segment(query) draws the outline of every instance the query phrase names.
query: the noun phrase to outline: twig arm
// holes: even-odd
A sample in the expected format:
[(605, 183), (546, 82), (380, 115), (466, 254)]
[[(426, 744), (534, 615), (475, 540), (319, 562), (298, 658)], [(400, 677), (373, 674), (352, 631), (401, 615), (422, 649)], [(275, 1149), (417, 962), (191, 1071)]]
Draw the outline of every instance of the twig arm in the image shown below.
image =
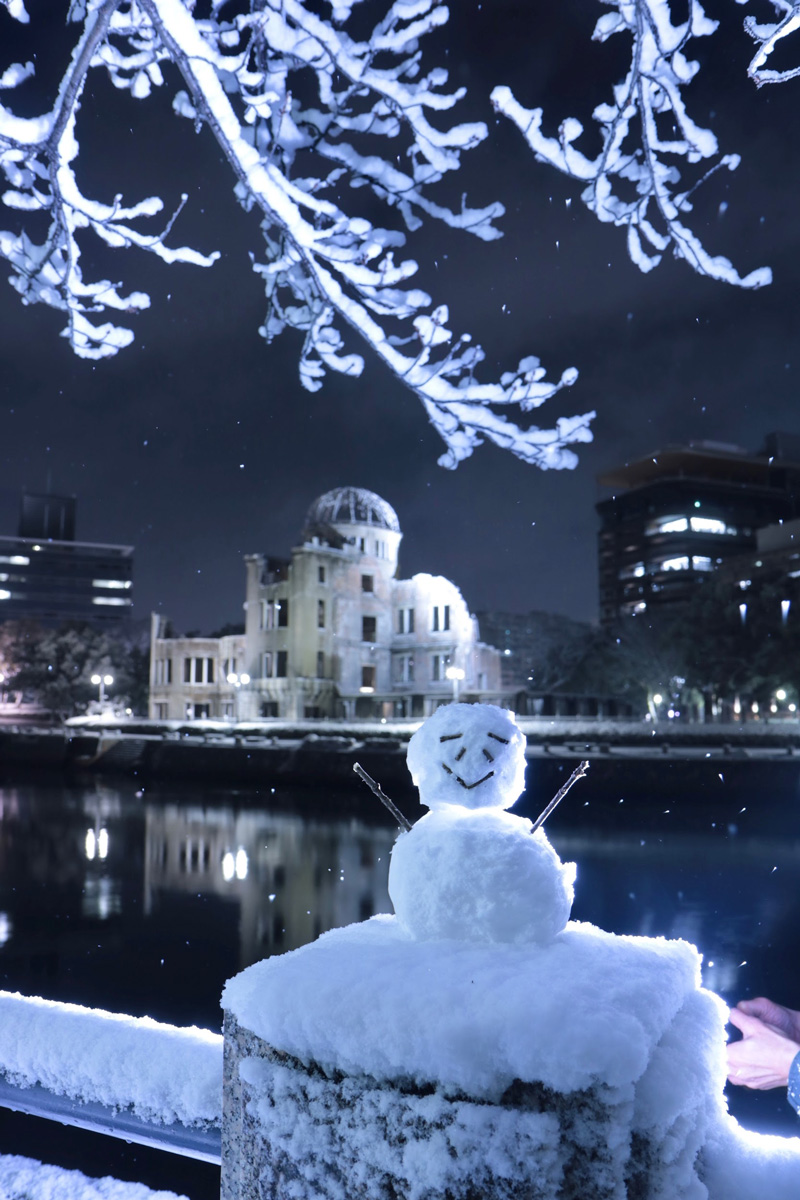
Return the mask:
[(564, 797), (577, 780), (584, 777), (590, 765), (589, 760), (582, 760), (578, 767), (574, 770), (566, 782), (552, 799), (540, 815), (533, 823), (531, 832), (535, 832), (542, 824)]
[(357, 761), (353, 766), (353, 770), (367, 785), (391, 813), (402, 830), (407, 831), (412, 830), (412, 825), (378, 784)]

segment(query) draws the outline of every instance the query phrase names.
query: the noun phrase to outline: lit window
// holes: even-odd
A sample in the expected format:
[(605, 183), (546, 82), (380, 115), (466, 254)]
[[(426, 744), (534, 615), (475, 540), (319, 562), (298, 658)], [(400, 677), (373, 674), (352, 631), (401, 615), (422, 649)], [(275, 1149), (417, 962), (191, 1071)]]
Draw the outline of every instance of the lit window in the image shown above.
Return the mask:
[(649, 534), (687, 532), (689, 525), (687, 517), (675, 516), (666, 516), (656, 519), (648, 524), (646, 532)]
[(645, 573), (645, 567), (643, 562), (638, 562), (622, 568), (619, 573), (619, 578), (623, 579), (635, 577), (642, 577)]
[(723, 520), (712, 518), (708, 518), (692, 516), (690, 520), (690, 526), (692, 531), (716, 534), (725, 534), (734, 535), (738, 532), (736, 529), (727, 525)]
[(96, 605), (113, 606), (131, 606), (132, 602), (129, 598), (113, 597), (97, 596), (92, 598), (92, 603)]
[(11, 594), (8, 590), (0, 589), (0, 600), (7, 600), (11, 598)]
[(8, 563), (14, 565), (29, 565), (31, 560), (27, 557), (18, 555), (4, 556), (6, 555), (0, 555), (0, 562)]
[(693, 556), (692, 563), (694, 570), (701, 571), (709, 571), (713, 569), (712, 559), (707, 556)]
[(680, 557), (671, 558), (663, 560), (660, 566), (660, 570), (664, 571), (677, 570), (685, 570), (689, 569), (689, 556), (678, 556)]
[(92, 586), (96, 588), (119, 589), (130, 589), (132, 585), (132, 581), (128, 580), (102, 579), (92, 579)]

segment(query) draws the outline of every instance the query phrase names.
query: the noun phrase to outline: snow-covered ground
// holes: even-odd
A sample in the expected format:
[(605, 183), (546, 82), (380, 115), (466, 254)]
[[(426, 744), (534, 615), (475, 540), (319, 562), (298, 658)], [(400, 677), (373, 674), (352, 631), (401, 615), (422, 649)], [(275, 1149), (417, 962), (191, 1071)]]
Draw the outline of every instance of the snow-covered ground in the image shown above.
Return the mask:
[(0, 1155), (0, 1200), (187, 1200), (170, 1191), (154, 1191), (142, 1184), (121, 1181), (111, 1177), (91, 1178), (76, 1170), (68, 1170), (45, 1164), (33, 1159), (12, 1155)]

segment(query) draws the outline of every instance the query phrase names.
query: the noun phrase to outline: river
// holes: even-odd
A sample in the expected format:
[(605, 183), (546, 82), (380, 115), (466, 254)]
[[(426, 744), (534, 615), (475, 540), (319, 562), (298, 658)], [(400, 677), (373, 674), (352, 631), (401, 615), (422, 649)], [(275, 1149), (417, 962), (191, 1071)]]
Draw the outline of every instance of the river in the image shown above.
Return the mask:
[[(4, 989), (218, 1030), (220, 1024), (219, 995), (226, 979), (257, 959), (296, 948), (330, 928), (392, 910), (386, 889), (389, 857), (395, 834), (391, 819), (358, 782), (339, 795), (282, 786), (257, 789), (161, 785), (139, 789), (136, 783), (18, 776), (0, 783), (0, 985)], [(629, 777), (595, 804), (590, 773), (547, 823), (558, 853), (579, 864), (573, 916), (618, 932), (687, 938), (704, 954), (704, 983), (730, 1001), (761, 993), (800, 1007), (800, 821), (796, 818), (797, 780), (764, 767), (757, 780), (729, 769), (729, 788), (710, 795), (708, 785), (667, 799), (637, 795)], [(70, 1131), (47, 1126), (47, 1149), (41, 1150), (42, 1123), (3, 1113), (1, 1151), (27, 1153), (99, 1174), (107, 1171), (200, 1196), (214, 1195), (213, 1169)], [(731, 1109), (750, 1128), (793, 1134), (799, 1128), (782, 1092), (751, 1094), (731, 1089)], [(523, 797), (522, 810), (533, 816), (540, 806)]]

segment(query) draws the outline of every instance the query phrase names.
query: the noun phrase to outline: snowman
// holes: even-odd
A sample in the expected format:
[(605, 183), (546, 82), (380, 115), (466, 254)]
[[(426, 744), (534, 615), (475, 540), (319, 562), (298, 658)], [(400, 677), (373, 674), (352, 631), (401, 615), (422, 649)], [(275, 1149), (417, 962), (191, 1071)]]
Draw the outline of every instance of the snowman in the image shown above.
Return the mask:
[(574, 891), (575, 863), (562, 863), (541, 828), (534, 830), (531, 821), (507, 812), (523, 791), (526, 741), (511, 712), (492, 705), (451, 704), (439, 708), (409, 740), (407, 763), (423, 804), (431, 810), (407, 832), (400, 835), (393, 849), (389, 874), (389, 891), (400, 926), (416, 940), (454, 939), (484, 943), (541, 944), (551, 941), (568, 923)]

